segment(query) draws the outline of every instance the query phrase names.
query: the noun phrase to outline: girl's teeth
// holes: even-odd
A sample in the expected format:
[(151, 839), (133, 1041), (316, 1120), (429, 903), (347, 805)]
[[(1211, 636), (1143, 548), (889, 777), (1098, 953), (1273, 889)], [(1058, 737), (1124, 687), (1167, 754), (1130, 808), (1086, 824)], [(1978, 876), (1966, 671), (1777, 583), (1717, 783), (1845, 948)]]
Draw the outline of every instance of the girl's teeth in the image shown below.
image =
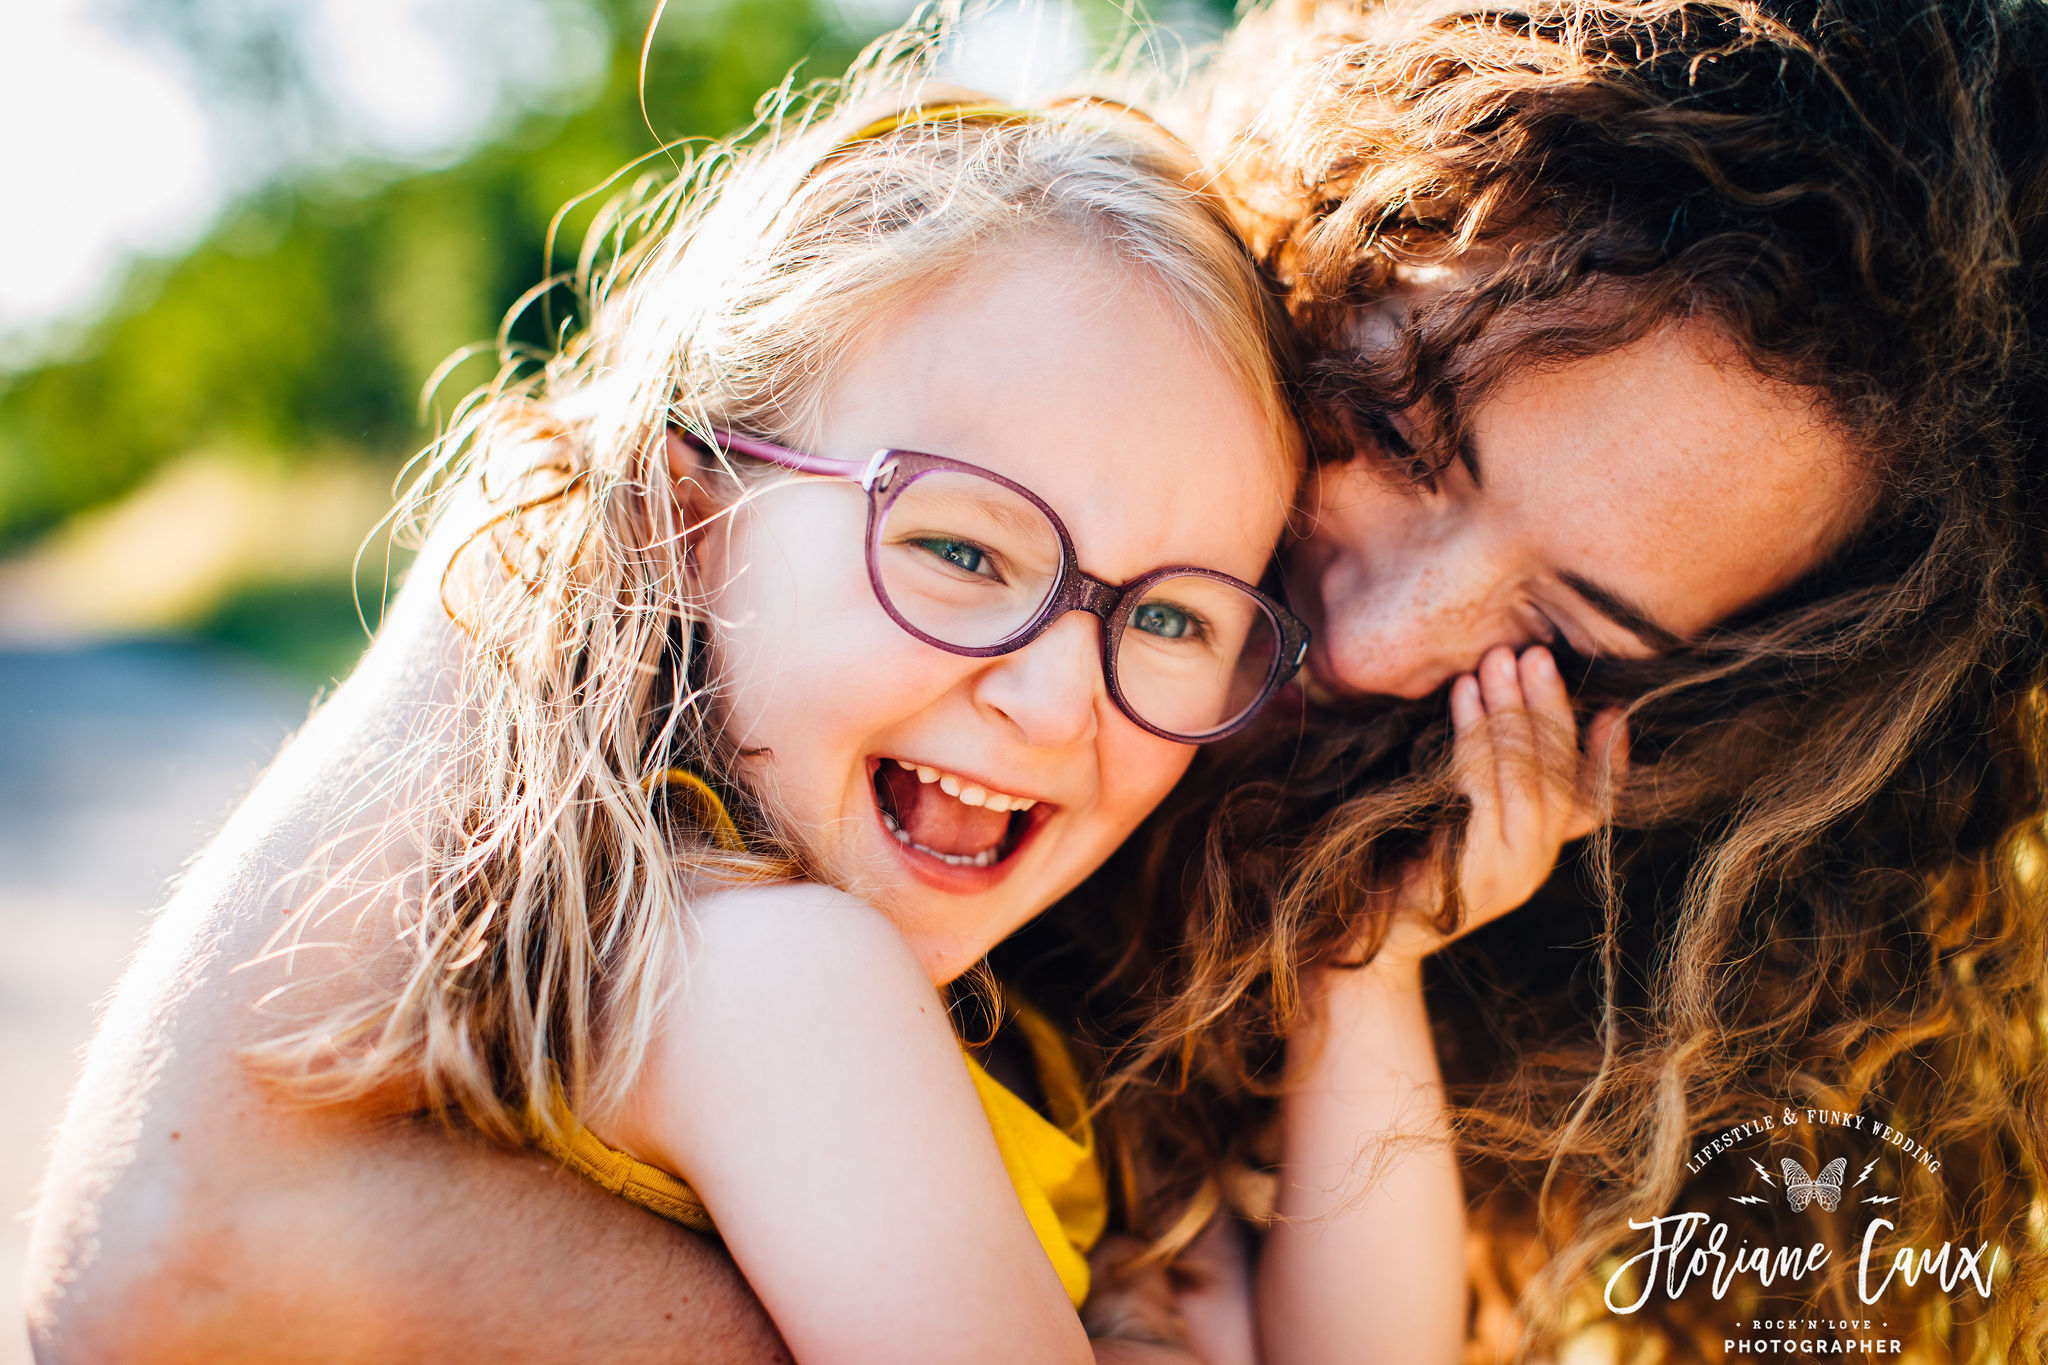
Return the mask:
[(968, 866), (985, 867), (993, 865), (998, 859), (998, 848), (992, 847), (974, 855), (946, 854), (914, 842), (889, 812), (882, 810), (881, 815), (886, 828), (899, 843), (954, 866)]
[(984, 807), (997, 812), (1027, 811), (1038, 803), (1035, 799), (1016, 797), (998, 792), (992, 792), (978, 785), (966, 783), (956, 776), (928, 766), (914, 764), (900, 758), (894, 761), (904, 770), (914, 772), (921, 784), (938, 784), (948, 794), (968, 805)]
[[(977, 855), (935, 855), (950, 865), (985, 867), (995, 863), (997, 854), (995, 849), (988, 849)], [(929, 853), (931, 850), (921, 850)]]

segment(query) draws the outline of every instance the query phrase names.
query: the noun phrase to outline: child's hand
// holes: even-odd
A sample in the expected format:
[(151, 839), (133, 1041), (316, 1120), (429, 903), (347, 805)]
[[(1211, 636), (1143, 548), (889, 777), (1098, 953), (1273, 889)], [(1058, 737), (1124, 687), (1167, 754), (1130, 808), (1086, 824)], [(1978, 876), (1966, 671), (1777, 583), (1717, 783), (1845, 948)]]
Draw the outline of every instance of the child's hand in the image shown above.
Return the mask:
[(1396, 961), (1418, 962), (1451, 940), (1522, 905), (1548, 877), (1564, 843), (1590, 833), (1602, 820), (1608, 795), (1627, 770), (1627, 736), (1619, 710), (1602, 711), (1591, 723), (1584, 752), (1579, 749), (1569, 698), (1550, 651), (1537, 645), (1519, 655), (1503, 645), (1486, 653), (1475, 672), (1457, 678), (1450, 690), (1456, 784), (1473, 806), (1458, 872), (1466, 915), (1454, 934), (1443, 935), (1429, 922), (1438, 913), (1438, 869), (1428, 861), (1413, 870), (1404, 885), (1401, 906), (1381, 954)]

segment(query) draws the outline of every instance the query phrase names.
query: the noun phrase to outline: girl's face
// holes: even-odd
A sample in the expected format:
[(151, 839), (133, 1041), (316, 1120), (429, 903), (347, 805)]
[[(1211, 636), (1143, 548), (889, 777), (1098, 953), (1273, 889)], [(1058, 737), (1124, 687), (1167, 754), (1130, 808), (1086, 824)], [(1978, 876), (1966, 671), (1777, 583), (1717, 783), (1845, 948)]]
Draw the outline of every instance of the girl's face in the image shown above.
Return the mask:
[[(1194, 748), (1152, 736), (1126, 718), (1106, 693), (1096, 616), (1075, 611), (1018, 652), (991, 659), (964, 658), (919, 642), (892, 621), (874, 597), (864, 563), (865, 498), (848, 480), (796, 479), (761, 491), (708, 534), (701, 553), (716, 619), (710, 654), (728, 736), (740, 749), (747, 781), (813, 850), (832, 881), (876, 903), (903, 931), (936, 983), (950, 980), (1098, 867), (1167, 793), (1189, 763)], [(1016, 480), (1048, 502), (1068, 528), (1084, 571), (1119, 584), (1168, 563), (1207, 567), (1256, 583), (1271, 556), (1294, 491), (1290, 460), (1260, 404), (1173, 308), (1126, 269), (1087, 250), (1050, 247), (970, 270), (888, 320), (828, 383), (813, 451), (860, 460), (887, 446), (955, 457)]]

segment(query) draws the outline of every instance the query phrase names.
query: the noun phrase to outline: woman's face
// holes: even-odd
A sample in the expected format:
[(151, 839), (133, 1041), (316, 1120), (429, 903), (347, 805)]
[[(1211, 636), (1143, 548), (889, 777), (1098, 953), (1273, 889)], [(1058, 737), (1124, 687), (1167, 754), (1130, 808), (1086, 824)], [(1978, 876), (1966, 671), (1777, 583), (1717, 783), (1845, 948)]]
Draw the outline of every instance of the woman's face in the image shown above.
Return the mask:
[[(1843, 541), (1866, 512), (1870, 485), (1847, 442), (1802, 390), (1759, 377), (1709, 326), (1675, 324), (1609, 353), (1509, 378), (1473, 409), (1469, 449), (1430, 487), (1416, 487), (1382, 451), (1322, 469), (1307, 487), (1308, 533), (1290, 557), (1289, 594), (1317, 633), (1308, 664), (1315, 683), (1337, 693), (1421, 698), (1472, 667), (1491, 646), (1560, 641), (1583, 655), (1647, 656), (1687, 641), (1731, 614), (1794, 583)], [(1394, 424), (1419, 446), (1427, 439), (1427, 415), (1409, 412)]]
[[(918, 641), (888, 617), (872, 592), (864, 563), (865, 497), (849, 480), (796, 479), (768, 486), (709, 537), (702, 551), (717, 620), (710, 647), (729, 737), (743, 749), (749, 781), (808, 844), (833, 882), (868, 898), (897, 923), (936, 981), (949, 980), (1100, 865), (1180, 778), (1194, 750), (1139, 729), (1107, 696), (1096, 616), (1071, 612), (1022, 650), (995, 658), (966, 658)], [(1050, 250), (969, 273), (893, 319), (829, 381), (815, 451), (858, 460), (887, 447), (951, 456), (1015, 480), (1049, 503), (1069, 530), (1082, 569), (1115, 584), (1168, 564), (1203, 566), (1255, 583), (1270, 560), (1296, 487), (1290, 461), (1261, 406), (1224, 364), (1196, 343), (1180, 314), (1126, 271), (1078, 252)]]

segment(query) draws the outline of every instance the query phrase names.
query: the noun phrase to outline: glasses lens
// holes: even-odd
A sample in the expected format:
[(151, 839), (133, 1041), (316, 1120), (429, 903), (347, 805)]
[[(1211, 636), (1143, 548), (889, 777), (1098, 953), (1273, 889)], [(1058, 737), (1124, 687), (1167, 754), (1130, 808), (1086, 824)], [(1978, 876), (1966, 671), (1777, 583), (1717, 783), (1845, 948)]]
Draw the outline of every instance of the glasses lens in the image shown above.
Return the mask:
[(1117, 684), (1128, 707), (1148, 723), (1177, 736), (1201, 737), (1240, 720), (1263, 700), (1280, 646), (1279, 626), (1265, 606), (1240, 585), (1199, 575), (1178, 575), (1150, 584), (1140, 600), (1129, 606), (1117, 648)]
[(942, 469), (917, 476), (891, 500), (880, 529), (876, 551), (881, 587), (889, 603), (902, 618), (931, 638), (966, 649), (999, 644), (1027, 625), (1056, 589), (1063, 559), (1057, 530), (1041, 510), (1024, 497), (986, 478)]

